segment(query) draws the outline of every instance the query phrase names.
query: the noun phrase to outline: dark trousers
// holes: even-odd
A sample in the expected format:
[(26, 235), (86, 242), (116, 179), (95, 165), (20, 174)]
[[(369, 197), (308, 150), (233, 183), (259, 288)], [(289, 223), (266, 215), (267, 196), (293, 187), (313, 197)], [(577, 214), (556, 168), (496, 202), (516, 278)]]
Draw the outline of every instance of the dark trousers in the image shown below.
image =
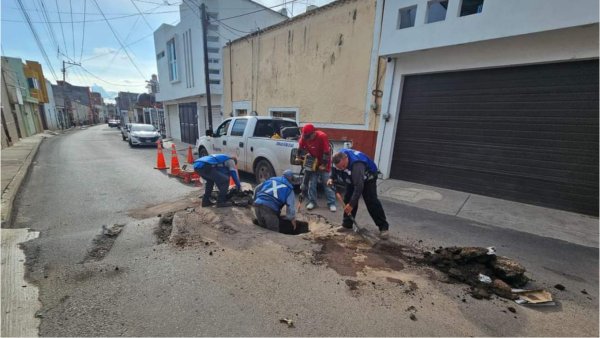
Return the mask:
[[(377, 195), (377, 190), (376, 179), (372, 179), (364, 182), (362, 196), (366, 205), (369, 214), (377, 226), (381, 231), (388, 230), (389, 226), (382, 206)], [(344, 203), (347, 204), (350, 200), (354, 191), (354, 185), (346, 185), (346, 189), (344, 197)], [(349, 216), (344, 212), (342, 225), (347, 228), (352, 228), (353, 223)], [(353, 209), (351, 213), (354, 218), (356, 217), (358, 207)]]
[(217, 202), (220, 203), (225, 202), (229, 188), (229, 175), (226, 168), (221, 167), (217, 167), (206, 165), (201, 168), (197, 170), (198, 174), (206, 181), (205, 188), (205, 192), (203, 198), (203, 202), (210, 202), (210, 197), (212, 193), (215, 183), (218, 188), (219, 192)]
[(259, 226), (263, 227), (276, 232), (279, 232), (280, 217), (279, 213), (264, 205), (255, 205), (254, 209), (256, 218), (257, 218)]

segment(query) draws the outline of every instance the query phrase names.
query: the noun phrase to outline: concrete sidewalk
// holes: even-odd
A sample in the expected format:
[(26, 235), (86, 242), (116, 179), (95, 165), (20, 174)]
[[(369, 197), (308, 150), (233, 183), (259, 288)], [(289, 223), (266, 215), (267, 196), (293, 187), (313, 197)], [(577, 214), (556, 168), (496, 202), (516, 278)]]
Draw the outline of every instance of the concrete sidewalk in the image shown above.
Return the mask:
[(1, 201), (1, 217), (2, 227), (10, 226), (11, 219), (14, 200), (36, 154), (42, 141), (46, 138), (51, 137), (58, 133), (51, 132), (47, 132), (34, 135), (20, 140), (10, 147), (1, 150), (1, 184), (2, 188)]
[(558, 239), (585, 246), (599, 248), (599, 229), (598, 218), (586, 215), (531, 205), (495, 198), (409, 182), (388, 179), (378, 181), (378, 194), (383, 199), (412, 206), (479, 222), (488, 225), (506, 228), (550, 238)]

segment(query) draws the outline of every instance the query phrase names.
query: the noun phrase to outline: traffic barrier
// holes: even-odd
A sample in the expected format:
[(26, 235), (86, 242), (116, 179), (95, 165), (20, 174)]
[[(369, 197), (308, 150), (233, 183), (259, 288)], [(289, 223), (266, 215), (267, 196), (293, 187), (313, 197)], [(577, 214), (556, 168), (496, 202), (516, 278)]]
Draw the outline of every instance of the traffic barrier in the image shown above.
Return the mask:
[[(229, 186), (230, 190), (232, 187), (236, 187), (236, 184), (232, 177), (230, 175)], [(238, 170), (237, 165), (236, 163), (235, 165), (235, 169), (238, 179), (240, 179)]]
[(154, 166), (154, 169), (163, 170), (169, 169), (170, 168), (166, 166), (164, 155), (162, 150), (161, 141), (159, 140), (155, 143), (157, 143), (157, 163), (155, 168)]
[(194, 160), (193, 158), (192, 147), (190, 144), (188, 148), (187, 159), (187, 163), (192, 164), (193, 164)]
[(172, 144), (171, 159), (171, 175), (179, 175), (180, 171), (181, 171), (178, 159), (177, 152), (175, 144)]

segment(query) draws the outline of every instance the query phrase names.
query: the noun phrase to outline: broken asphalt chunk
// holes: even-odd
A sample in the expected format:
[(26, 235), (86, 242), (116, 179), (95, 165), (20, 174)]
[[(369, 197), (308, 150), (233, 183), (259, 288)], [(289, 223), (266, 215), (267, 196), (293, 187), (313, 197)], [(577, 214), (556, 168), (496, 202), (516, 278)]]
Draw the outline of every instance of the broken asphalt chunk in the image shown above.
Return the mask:
[(292, 328), (294, 327), (294, 323), (293, 320), (286, 318), (282, 318), (278, 321), (281, 323), (283, 323), (287, 324), (288, 328)]

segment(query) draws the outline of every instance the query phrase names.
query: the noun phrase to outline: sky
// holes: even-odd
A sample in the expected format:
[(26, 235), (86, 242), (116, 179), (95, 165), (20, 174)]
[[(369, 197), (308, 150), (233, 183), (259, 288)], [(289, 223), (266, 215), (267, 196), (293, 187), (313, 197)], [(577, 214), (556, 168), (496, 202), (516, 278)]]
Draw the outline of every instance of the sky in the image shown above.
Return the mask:
[[(57, 80), (62, 80), (62, 62), (67, 61), (81, 65), (66, 65), (66, 81), (74, 85), (94, 87), (92, 90), (101, 92), (106, 99), (114, 97), (118, 91), (146, 92), (146, 81), (150, 80), (152, 73), (157, 75), (153, 33), (163, 23), (175, 25), (179, 22), (179, 5), (182, 0), (1, 0), (1, 56), (20, 57), (23, 61), (28, 60), (36, 61), (42, 64), (46, 79), (55, 84)], [(254, 1), (278, 11), (285, 6), (289, 14), (294, 16), (304, 13), (307, 5), (321, 6), (333, 0), (256, 0)]]

